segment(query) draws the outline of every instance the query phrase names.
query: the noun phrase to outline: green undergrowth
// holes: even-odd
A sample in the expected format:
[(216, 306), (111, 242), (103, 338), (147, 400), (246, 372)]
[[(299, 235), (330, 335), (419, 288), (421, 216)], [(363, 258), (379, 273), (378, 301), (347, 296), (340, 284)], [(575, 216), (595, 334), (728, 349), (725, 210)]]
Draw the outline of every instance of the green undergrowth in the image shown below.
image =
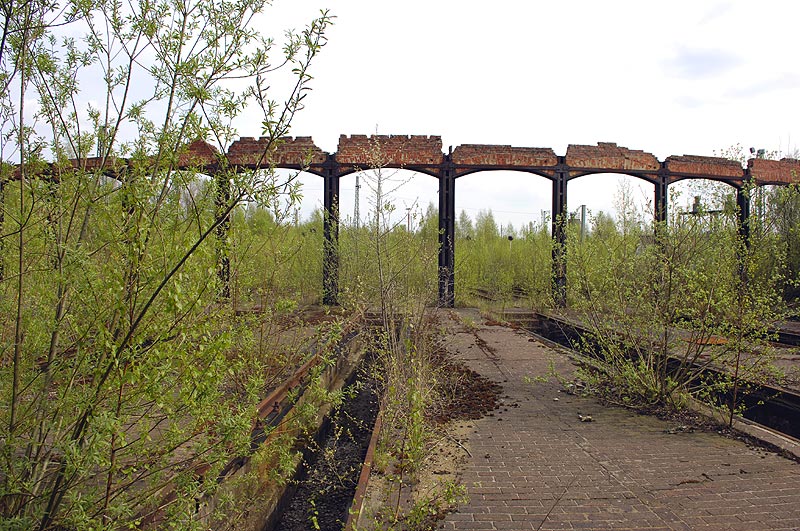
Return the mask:
[[(780, 383), (785, 375), (775, 363), (778, 354), (770, 343), (772, 326), (788, 315), (781, 291), (787, 280), (774, 261), (780, 260), (781, 248), (768, 238), (746, 245), (730, 218), (718, 218), (711, 224), (692, 218), (657, 227), (655, 240), (640, 232), (629, 235), (617, 234), (571, 246), (569, 296), (570, 312), (590, 331), (576, 347), (599, 359), (599, 364), (582, 368), (580, 376), (587, 389), (611, 402), (644, 409), (680, 410), (693, 398), (700, 398), (728, 412), (729, 420), (743, 407), (742, 397), (751, 386), (763, 382)], [(711, 370), (720, 372), (721, 376), (711, 376)]]

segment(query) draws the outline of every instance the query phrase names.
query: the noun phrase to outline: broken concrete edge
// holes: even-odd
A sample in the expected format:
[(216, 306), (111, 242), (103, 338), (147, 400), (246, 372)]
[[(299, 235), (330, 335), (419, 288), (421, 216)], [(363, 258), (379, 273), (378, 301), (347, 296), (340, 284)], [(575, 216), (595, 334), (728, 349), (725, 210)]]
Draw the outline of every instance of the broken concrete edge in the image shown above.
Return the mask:
[[(774, 449), (779, 453), (784, 452), (800, 462), (800, 440), (756, 423), (739, 415), (734, 415), (731, 429), (753, 438)], [(710, 419), (722, 427), (728, 427), (728, 416), (724, 412), (707, 405), (692, 397), (689, 404), (691, 410)]]

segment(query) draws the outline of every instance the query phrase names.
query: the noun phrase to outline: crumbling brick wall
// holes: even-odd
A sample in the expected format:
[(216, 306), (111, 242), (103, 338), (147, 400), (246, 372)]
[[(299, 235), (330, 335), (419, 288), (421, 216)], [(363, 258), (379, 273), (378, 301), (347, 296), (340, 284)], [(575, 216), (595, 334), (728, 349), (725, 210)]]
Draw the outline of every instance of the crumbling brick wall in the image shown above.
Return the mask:
[(752, 175), (758, 184), (785, 184), (800, 183), (800, 160), (784, 158), (778, 161), (763, 159), (749, 159), (748, 166)]
[(619, 146), (615, 143), (601, 142), (595, 146), (587, 145), (569, 145), (566, 156), (566, 162), (569, 167), (616, 170), (638, 172), (651, 172), (656, 171), (661, 167), (660, 163), (654, 155), (640, 150), (633, 150)]
[(328, 155), (315, 145), (311, 137), (282, 137), (270, 146), (268, 138), (264, 137), (257, 139), (250, 137), (242, 137), (231, 145), (228, 151), (228, 159), (232, 165), (252, 165), (262, 163), (267, 166), (270, 162), (277, 166), (290, 167), (304, 167), (309, 164), (323, 164)]
[(441, 136), (407, 135), (355, 135), (349, 136), (341, 135), (339, 141), (336, 157), (338, 163), (359, 168), (371, 168), (387, 166), (396, 167), (416, 166), (427, 167), (438, 166), (443, 160)]
[(671, 175), (671, 181), (686, 177), (704, 178), (715, 179), (740, 185), (744, 177), (744, 170), (739, 162), (719, 157), (686, 155), (678, 156), (673, 155), (666, 158), (666, 166)]
[(455, 148), (452, 154), (452, 160), (456, 165), (503, 166), (537, 167), (556, 166), (558, 159), (552, 148), (513, 147), (508, 145), (491, 145), (465, 144)]

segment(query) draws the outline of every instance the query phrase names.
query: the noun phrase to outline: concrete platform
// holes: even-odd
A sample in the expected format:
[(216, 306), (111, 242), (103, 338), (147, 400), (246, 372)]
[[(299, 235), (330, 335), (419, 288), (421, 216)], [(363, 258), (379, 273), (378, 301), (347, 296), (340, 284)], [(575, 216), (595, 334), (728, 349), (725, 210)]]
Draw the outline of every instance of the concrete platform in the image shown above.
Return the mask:
[[(664, 421), (620, 408), (604, 406), (593, 400), (559, 392), (561, 385), (549, 374), (551, 365), (559, 374), (570, 375), (574, 368), (566, 356), (532, 339), (528, 334), (499, 326), (488, 326), (475, 310), (442, 311), (442, 322), (448, 334), (447, 348), (478, 372), (504, 385), (504, 401), (499, 411), (476, 422), (467, 442), (472, 455), (463, 476), (470, 501), (440, 523), (441, 530), (549, 530), (560, 529), (697, 530), (800, 530), (800, 464), (715, 432), (689, 432), (676, 429), (679, 423)], [(580, 416), (591, 416), (592, 422), (581, 421)]]

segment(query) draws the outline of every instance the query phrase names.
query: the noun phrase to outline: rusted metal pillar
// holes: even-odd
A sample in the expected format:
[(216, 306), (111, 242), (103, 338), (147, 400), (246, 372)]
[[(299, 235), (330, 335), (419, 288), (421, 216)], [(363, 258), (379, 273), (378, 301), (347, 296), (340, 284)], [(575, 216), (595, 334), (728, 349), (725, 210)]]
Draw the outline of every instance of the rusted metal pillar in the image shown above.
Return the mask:
[(666, 224), (668, 220), (668, 185), (669, 179), (665, 163), (661, 163), (661, 168), (658, 173), (657, 180), (655, 184), (655, 188), (654, 207), (655, 205), (654, 220), (657, 227)]
[(552, 233), (553, 243), (552, 258), (553, 296), (554, 304), (558, 307), (566, 307), (566, 288), (567, 284), (566, 271), (567, 211), (567, 182), (569, 173), (565, 157), (558, 157), (558, 165), (553, 179), (552, 206)]
[(230, 264), (229, 241), (230, 223), (230, 213), (225, 214), (231, 199), (230, 179), (227, 172), (217, 170), (212, 174), (215, 180), (216, 186), (216, 190), (215, 205), (217, 218), (224, 216), (220, 223), (216, 226), (216, 240), (217, 274), (220, 285), (218, 297), (222, 300), (226, 300), (230, 299)]
[(338, 305), (339, 245), (338, 247), (339, 226), (339, 166), (335, 158), (335, 154), (329, 154), (323, 167), (324, 190), (323, 233), (324, 238), (323, 249), (323, 304), (330, 305)]
[(751, 227), (750, 218), (750, 194), (753, 188), (753, 182), (749, 167), (745, 172), (745, 176), (741, 187), (737, 188), (736, 198), (737, 202), (737, 210), (738, 232), (745, 249), (750, 246)]
[(438, 263), (439, 281), (439, 306), (450, 308), (454, 307), (455, 299), (454, 289), (455, 285), (454, 269), (455, 257), (455, 168), (450, 154), (446, 155), (440, 168), (439, 183), (439, 259)]
[(654, 240), (656, 244), (663, 251), (665, 247), (667, 232), (668, 214), (668, 191), (669, 175), (665, 162), (662, 161), (655, 184), (654, 211), (654, 225), (653, 230)]
[(748, 283), (748, 256), (750, 248), (751, 238), (750, 195), (754, 187), (751, 173), (749, 167), (745, 172), (742, 184), (737, 190), (736, 194), (737, 206), (737, 220), (739, 239), (736, 247), (738, 267), (740, 280), (740, 291), (739, 296), (744, 298)]

